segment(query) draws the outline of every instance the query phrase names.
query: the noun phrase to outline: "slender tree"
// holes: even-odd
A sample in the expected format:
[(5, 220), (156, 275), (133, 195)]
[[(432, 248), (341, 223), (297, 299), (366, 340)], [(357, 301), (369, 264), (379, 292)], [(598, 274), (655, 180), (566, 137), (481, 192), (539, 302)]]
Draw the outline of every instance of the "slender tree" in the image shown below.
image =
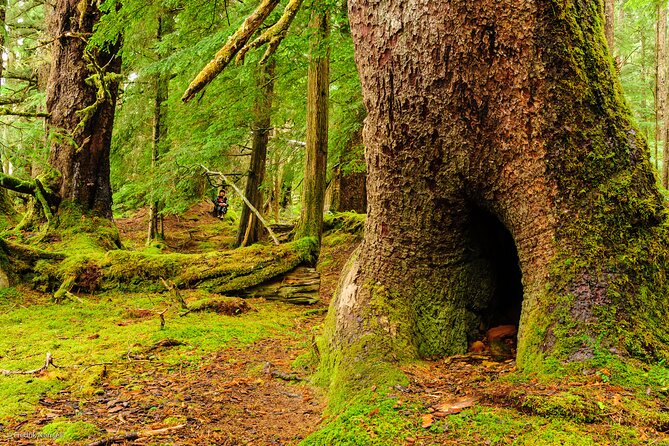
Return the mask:
[[(0, 187), (0, 226), (9, 225), (13, 223), (16, 216), (16, 212), (6, 189)], [(0, 27), (2, 28), (0, 31), (0, 50), (4, 51), (7, 44), (7, 27), (6, 22), (7, 0), (0, 0)], [(0, 58), (0, 79), (3, 78), (5, 61)], [(8, 173), (3, 171), (4, 162), (2, 162), (4, 157), (0, 155), (0, 173)]]
[[(167, 107), (166, 103), (169, 97), (169, 84), (171, 73), (162, 71), (157, 73), (153, 76), (153, 81), (155, 92), (154, 98), (151, 149), (151, 164), (152, 174), (155, 175), (157, 164), (161, 155), (165, 148), (167, 133)], [(151, 201), (149, 209), (149, 222), (147, 238), (147, 244), (158, 237), (163, 237), (163, 233), (161, 225), (162, 219), (159, 214), (160, 208), (160, 202), (156, 199)], [(174, 30), (174, 17), (169, 13), (159, 15), (156, 37), (156, 41), (159, 46), (165, 36)], [(156, 52), (158, 58), (163, 59), (168, 56), (167, 51), (163, 49)]]
[[(256, 209), (262, 209), (263, 201), (262, 185), (265, 177), (267, 154), (267, 149), (271, 127), (271, 113), (275, 76), (275, 60), (271, 59), (267, 64), (257, 66), (257, 85), (259, 93), (254, 103), (254, 112), (252, 149), (246, 185), (245, 196)], [(263, 226), (247, 205), (245, 204), (242, 211), (236, 242), (236, 246), (246, 246), (257, 242), (261, 234)]]
[(608, 46), (610, 50), (611, 54), (614, 54), (615, 43), (614, 42), (615, 20), (615, 0), (604, 0), (604, 6), (605, 28), (605, 35)]
[(655, 53), (655, 141), (656, 157), (664, 135), (664, 117), (666, 105), (666, 98), (667, 90), (666, 86), (667, 64), (666, 58), (667, 48), (667, 34), (666, 30), (667, 16), (667, 12), (666, 1), (660, 1), (656, 7), (656, 30)]
[(329, 17), (327, 12), (320, 10), (318, 4), (312, 14), (310, 26), (313, 32), (310, 44), (310, 55), (307, 85), (307, 132), (305, 170), (303, 185), (301, 216), (296, 233), (296, 237), (316, 237), (320, 241), (322, 230), (324, 199), (325, 194), (328, 144), (329, 73), (329, 46), (327, 41), (329, 33)]

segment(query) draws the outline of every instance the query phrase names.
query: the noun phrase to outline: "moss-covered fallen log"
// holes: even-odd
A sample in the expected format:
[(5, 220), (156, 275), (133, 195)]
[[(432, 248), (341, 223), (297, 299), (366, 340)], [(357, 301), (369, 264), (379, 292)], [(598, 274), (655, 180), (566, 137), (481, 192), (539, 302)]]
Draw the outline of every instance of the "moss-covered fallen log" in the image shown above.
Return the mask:
[(220, 294), (230, 293), (252, 287), (289, 271), (311, 259), (314, 242), (310, 239), (302, 239), (279, 246), (254, 246), (231, 251), (200, 254), (151, 254), (122, 250), (84, 252), (63, 257), (48, 253), (34, 262), (34, 269), (28, 273), (24, 270), (23, 281), (29, 281), (44, 292), (54, 292), (58, 299), (70, 292), (92, 292), (114, 289), (129, 291), (164, 291), (163, 279), (169, 279), (177, 289), (201, 289)]
[(250, 288), (235, 292), (234, 295), (242, 297), (258, 297), (270, 300), (277, 300), (298, 305), (311, 305), (317, 303), (320, 299), (320, 275), (315, 268), (299, 267), (289, 272), (281, 275), (265, 283)]

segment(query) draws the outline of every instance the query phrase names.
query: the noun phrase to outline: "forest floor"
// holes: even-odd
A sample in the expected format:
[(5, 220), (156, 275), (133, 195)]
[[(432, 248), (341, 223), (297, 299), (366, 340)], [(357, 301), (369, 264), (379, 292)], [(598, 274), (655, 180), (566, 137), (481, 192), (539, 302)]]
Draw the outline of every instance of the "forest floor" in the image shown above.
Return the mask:
[[(114, 438), (116, 444), (151, 445), (292, 445), (296, 444), (457, 445), (669, 445), (668, 370), (660, 365), (646, 369), (640, 381), (652, 383), (647, 386), (621, 386), (620, 371), (592, 370), (567, 380), (546, 382), (517, 374), (513, 360), (496, 361), (482, 352), (403, 366), (405, 384), (372, 388), (364, 400), (353, 400), (342, 414), (327, 413), (325, 391), (309, 381), (318, 361), (313, 339), (318, 336), (341, 270), (360, 237), (337, 232), (325, 236), (319, 266), (321, 274), (321, 303), (307, 307), (249, 298), (251, 311), (235, 316), (202, 312), (179, 317), (179, 309), (165, 292), (133, 294), (112, 292), (80, 297), (81, 301), (52, 302), (49, 296), (24, 288), (0, 292), (0, 436), (0, 445), (113, 444), (102, 440)], [(205, 202), (179, 217), (165, 220), (165, 251), (190, 253), (229, 249), (234, 237), (234, 221), (213, 219)], [(117, 222), (126, 248), (143, 250), (147, 216), (142, 212)], [(16, 371), (40, 368), (48, 351), (56, 366), (31, 375), (3, 374), (1, 370)], [(208, 297), (202, 290), (183, 293), (187, 302)]]

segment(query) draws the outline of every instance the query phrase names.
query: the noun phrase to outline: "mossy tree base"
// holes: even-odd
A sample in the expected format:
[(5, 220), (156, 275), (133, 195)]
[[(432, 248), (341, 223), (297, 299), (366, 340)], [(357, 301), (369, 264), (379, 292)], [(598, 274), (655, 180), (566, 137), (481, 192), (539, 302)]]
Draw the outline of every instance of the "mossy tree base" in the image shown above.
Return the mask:
[[(463, 353), (483, 325), (500, 317), (515, 301), (498, 300), (506, 286), (504, 265), (516, 262), (521, 273), (511, 289), (521, 289), (522, 313), (518, 313), (518, 367), (547, 374), (556, 365), (600, 360), (623, 361), (632, 356), (649, 362), (669, 358), (669, 301), (669, 229), (666, 212), (649, 159), (647, 145), (631, 121), (604, 40), (600, 7), (596, 2), (566, 1), (515, 2), (511, 1), (451, 2), (350, 0), (349, 16), (368, 115), (364, 135), (367, 150), (369, 209), (364, 241), (358, 256), (343, 277), (326, 326), (323, 369), (334, 380), (356, 380), (348, 374), (349, 365), (392, 360)], [(498, 232), (512, 237), (510, 245), (488, 234)]]

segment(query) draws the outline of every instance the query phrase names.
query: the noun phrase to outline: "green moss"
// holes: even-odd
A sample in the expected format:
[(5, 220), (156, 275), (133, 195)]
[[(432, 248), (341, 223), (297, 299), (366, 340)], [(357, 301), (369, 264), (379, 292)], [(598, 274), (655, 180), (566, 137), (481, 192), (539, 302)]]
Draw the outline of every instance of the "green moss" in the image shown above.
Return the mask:
[[(56, 305), (47, 296), (37, 302), (32, 296), (30, 306), (3, 305), (0, 315), (0, 369), (13, 370), (31, 370), (42, 366), (46, 352), (50, 352), (60, 369), (49, 368), (46, 374), (28, 377), (19, 375), (3, 376), (0, 380), (0, 423), (4, 419), (34, 410), (41, 395), (54, 393), (66, 388), (76, 395), (83, 397), (95, 393), (99, 388), (101, 366), (85, 366), (105, 363), (109, 381), (114, 381), (122, 375), (127, 381), (128, 354), (157, 357), (162, 364), (198, 363), (204, 357), (225, 347), (250, 345), (262, 339), (285, 336), (298, 336), (293, 332), (296, 318), (303, 317), (303, 308), (276, 302), (254, 303), (255, 311), (247, 313), (243, 317), (222, 315), (211, 312), (192, 313), (180, 318), (181, 308), (176, 304), (169, 306), (164, 303), (164, 295), (144, 293), (138, 294), (105, 293), (98, 296), (90, 296), (81, 302), (68, 300)], [(153, 345), (167, 338), (182, 342), (180, 346), (149, 351)], [(158, 314), (166, 309), (165, 326), (161, 331)], [(204, 292), (193, 292), (192, 298), (203, 299), (211, 296)], [(152, 311), (141, 317), (133, 316), (139, 309)]]
[(91, 250), (77, 251), (60, 262), (44, 259), (37, 261), (30, 275), (33, 283), (42, 291), (56, 291), (60, 297), (71, 290), (83, 292), (118, 289), (133, 291), (137, 290), (160, 291), (165, 289), (162, 279), (173, 281), (178, 288), (185, 289), (197, 288), (223, 294), (251, 287), (291, 270), (301, 264), (312, 260), (314, 241), (310, 239), (303, 239), (279, 246), (267, 246), (257, 245), (230, 251), (199, 254), (153, 254), (148, 252), (116, 250), (107, 252)]
[(348, 400), (344, 410), (317, 432), (305, 439), (301, 444), (305, 446), (338, 445), (376, 445), (383, 446), (393, 444), (403, 444), (404, 438), (412, 436), (416, 429), (411, 420), (400, 414), (396, 407), (397, 399), (387, 397), (387, 391), (375, 392), (368, 389), (366, 393), (357, 395), (353, 398)]
[(336, 232), (352, 234), (362, 236), (364, 232), (364, 228), (366, 219), (366, 214), (360, 214), (353, 212), (343, 212), (339, 213), (329, 213), (324, 216), (324, 230), (327, 232)]
[(52, 422), (42, 428), (42, 433), (46, 434), (56, 439), (56, 443), (66, 443), (74, 441), (78, 441), (93, 437), (101, 432), (101, 430), (92, 424), (80, 421), (74, 422), (64, 420)]

